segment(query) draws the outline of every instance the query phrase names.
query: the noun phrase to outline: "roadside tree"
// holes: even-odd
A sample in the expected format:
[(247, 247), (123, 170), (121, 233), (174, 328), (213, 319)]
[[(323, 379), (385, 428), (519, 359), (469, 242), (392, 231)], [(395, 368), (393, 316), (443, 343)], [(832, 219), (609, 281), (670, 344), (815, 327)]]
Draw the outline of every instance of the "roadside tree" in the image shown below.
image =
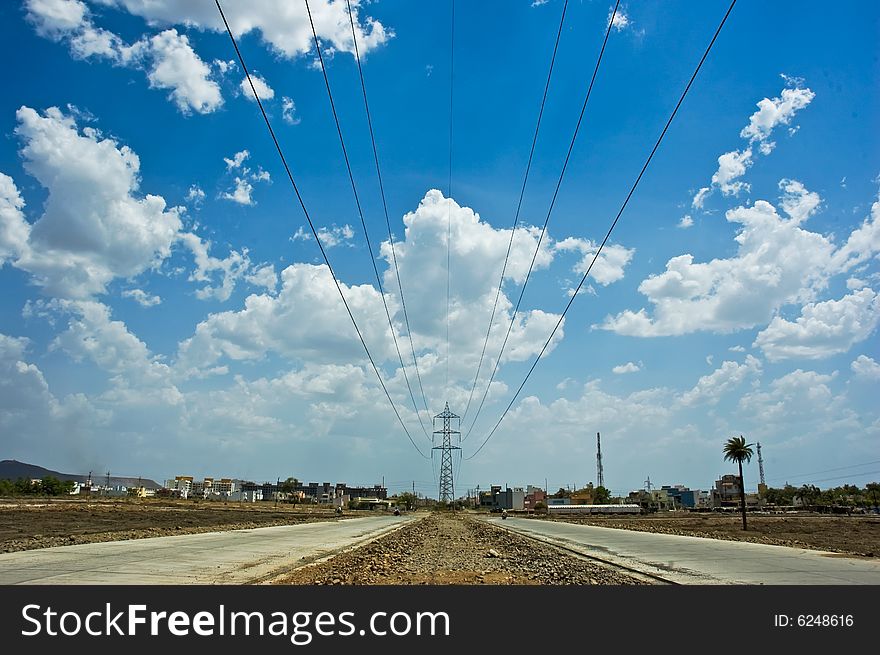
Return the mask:
[(723, 448), (724, 460), (738, 463), (739, 475), (739, 482), (743, 530), (747, 530), (746, 511), (746, 507), (742, 463), (750, 461), (753, 455), (752, 444), (747, 444), (744, 437), (741, 435), (738, 437), (733, 437), (727, 440)]

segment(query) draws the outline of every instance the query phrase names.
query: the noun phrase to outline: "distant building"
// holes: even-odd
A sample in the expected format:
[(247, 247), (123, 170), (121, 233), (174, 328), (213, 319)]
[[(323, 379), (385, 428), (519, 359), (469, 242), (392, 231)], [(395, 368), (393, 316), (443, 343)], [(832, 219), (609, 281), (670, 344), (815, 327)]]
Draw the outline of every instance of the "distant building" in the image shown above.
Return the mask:
[(390, 509), (392, 502), (386, 499), (363, 497), (351, 499), (349, 507), (354, 509), (385, 510)]
[(675, 486), (664, 485), (661, 489), (665, 491), (671, 509), (677, 509), (682, 508), (693, 509), (699, 506), (699, 500), (702, 492), (699, 490), (692, 490), (683, 485), (673, 485)]
[(648, 490), (640, 489), (629, 492), (625, 502), (628, 504), (637, 504), (644, 510), (648, 511), (654, 508), (652, 497)]
[(569, 499), (571, 505), (590, 505), (594, 504), (594, 490), (592, 482), (585, 487), (570, 494)]
[(191, 495), (193, 486), (193, 476), (177, 476), (172, 480), (170, 479), (165, 481), (165, 488), (170, 490), (180, 492), (176, 494), (171, 494), (172, 497), (187, 498)]
[(241, 489), (239, 489), (227, 495), (226, 500), (233, 502), (243, 502), (251, 503), (263, 500), (262, 499), (262, 488), (252, 484), (251, 482), (251, 487), (245, 489), (243, 484)]
[(524, 501), (524, 508), (527, 510), (534, 510), (537, 503), (543, 503), (546, 507), (546, 494), (544, 490), (536, 487), (528, 486)]
[(137, 487), (128, 487), (128, 496), (138, 498), (146, 498), (148, 494), (147, 493), (147, 489), (142, 486)]
[[(476, 496), (475, 501), (480, 508), (494, 510), (521, 510), (526, 509), (526, 493), (522, 487), (507, 488), (503, 489), (501, 485), (492, 485), (489, 491), (480, 491)], [(540, 494), (537, 499), (544, 500), (543, 490), (537, 488), (529, 487), (533, 490), (536, 489)], [(533, 491), (531, 498), (532, 505), (537, 502)]]
[(740, 485), (739, 476), (732, 474), (726, 474), (717, 480), (712, 491), (711, 504), (714, 507), (734, 506), (739, 504), (740, 500)]
[(352, 499), (357, 498), (376, 498), (382, 500), (387, 500), (387, 488), (378, 484), (369, 487), (361, 486), (349, 486), (344, 483), (336, 483), (336, 495), (349, 495)]
[(498, 492), (495, 497), (496, 501), (496, 506), (503, 510), (523, 510), (524, 506), (525, 492), (520, 486), (512, 489), (508, 487), (506, 490)]
[(202, 480), (197, 480), (190, 476), (177, 476), (172, 480), (167, 480), (164, 486), (168, 489), (177, 490), (181, 492), (179, 497), (186, 498), (190, 497), (207, 499), (211, 498), (228, 500), (235, 489), (235, 483), (232, 479), (226, 478), (217, 479), (212, 477), (206, 477)]
[(305, 484), (301, 483), (294, 485), (292, 491), (281, 491), (283, 483), (265, 482), (261, 484), (245, 481), (240, 484), (241, 492), (248, 492), (250, 498), (254, 497), (256, 490), (260, 491), (258, 500), (269, 501), (279, 500), (284, 501), (295, 501), (305, 503), (328, 504), (336, 506), (341, 506), (340, 499), (346, 497), (350, 500), (355, 500), (359, 498), (371, 498), (385, 501), (387, 497), (387, 488), (381, 485), (375, 485), (368, 487), (351, 487), (344, 483), (338, 483), (334, 485), (328, 482), (321, 483), (311, 482)]

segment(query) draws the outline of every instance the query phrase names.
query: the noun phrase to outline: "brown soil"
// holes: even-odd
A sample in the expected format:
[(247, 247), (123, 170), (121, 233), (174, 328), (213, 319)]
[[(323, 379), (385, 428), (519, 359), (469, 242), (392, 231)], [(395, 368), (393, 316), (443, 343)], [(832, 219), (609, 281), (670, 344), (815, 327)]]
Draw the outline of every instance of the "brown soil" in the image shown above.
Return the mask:
[(57, 546), (236, 529), (242, 529), (337, 519), (332, 509), (281, 504), (276, 508), (272, 502), (250, 504), (224, 503), (217, 501), (133, 500), (64, 500), (0, 501), (0, 553)]
[(317, 564), (305, 566), (278, 580), (274, 584), (315, 585), (551, 585), (645, 584), (645, 582), (613, 568), (596, 564), (487, 524), (466, 513), (434, 513), (364, 546)]
[(716, 514), (694, 514), (679, 516), (663, 514), (635, 517), (555, 517), (551, 519), (614, 528), (770, 544), (871, 557), (880, 557), (880, 516), (836, 516), (803, 514), (779, 516), (757, 515), (747, 514), (747, 530), (743, 532), (741, 515), (720, 516)]

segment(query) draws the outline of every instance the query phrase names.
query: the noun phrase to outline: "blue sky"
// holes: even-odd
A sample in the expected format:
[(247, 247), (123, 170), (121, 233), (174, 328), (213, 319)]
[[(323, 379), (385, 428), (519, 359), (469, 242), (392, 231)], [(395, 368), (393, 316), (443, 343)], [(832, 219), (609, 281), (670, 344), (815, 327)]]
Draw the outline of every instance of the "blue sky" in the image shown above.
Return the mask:
[[(385, 483), (435, 495), (437, 467), (411, 447), (367, 362), (282, 168), (213, 3), (129, 0), (31, 0), (1, 7), (7, 90), (0, 99), (0, 390), (0, 455), (67, 471), (107, 470), (162, 479), (178, 474)], [(877, 411), (880, 236), (877, 37), (880, 9), (859, 2), (845, 28), (828, 30), (829, 10), (796, 2), (739, 1), (649, 169), (557, 336), (500, 428), (477, 456), (461, 463), (455, 489), (498, 483), (562, 486), (595, 482), (595, 432), (603, 435), (606, 484), (620, 493), (651, 481), (705, 488), (731, 467), (720, 460), (723, 441), (734, 434), (762, 443), (769, 483), (863, 484), (878, 477), (880, 418)], [(464, 412), (488, 324), (563, 4), (562, 0), (456, 3), (452, 200), (448, 199), (450, 64), (449, 2), (352, 2), (413, 341), (430, 411)], [(507, 405), (584, 272), (729, 3), (713, 2), (621, 3), (580, 133), (507, 349), (464, 454), (472, 455)], [(430, 449), (407, 390), (378, 292), (302, 4), (228, 1), (224, 7), (309, 210), (398, 410), (423, 453)], [(502, 297), (476, 391), (482, 395), (536, 242), (610, 16), (610, 2), (570, 1)], [(386, 231), (344, 1), (311, 1), (369, 233), (410, 380), (419, 394)], [(446, 383), (446, 232), (451, 231), (450, 381)], [(746, 470), (747, 486), (757, 483), (757, 463)]]

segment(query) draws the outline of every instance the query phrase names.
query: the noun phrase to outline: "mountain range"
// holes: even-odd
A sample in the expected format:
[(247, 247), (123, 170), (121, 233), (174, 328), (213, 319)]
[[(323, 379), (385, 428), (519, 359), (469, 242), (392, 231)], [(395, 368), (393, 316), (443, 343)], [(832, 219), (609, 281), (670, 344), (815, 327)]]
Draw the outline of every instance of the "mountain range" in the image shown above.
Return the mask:
[[(1, 460), (0, 465), (0, 479), (15, 480), (19, 478), (41, 479), (46, 476), (51, 476), (63, 481), (70, 480), (85, 483), (88, 479), (88, 475), (71, 474), (54, 471), (37, 465), (20, 462), (16, 460)], [(110, 476), (110, 486), (143, 486), (149, 489), (158, 489), (162, 486), (149, 478)], [(107, 485), (107, 476), (93, 471), (92, 479), (95, 484), (102, 485)]]

